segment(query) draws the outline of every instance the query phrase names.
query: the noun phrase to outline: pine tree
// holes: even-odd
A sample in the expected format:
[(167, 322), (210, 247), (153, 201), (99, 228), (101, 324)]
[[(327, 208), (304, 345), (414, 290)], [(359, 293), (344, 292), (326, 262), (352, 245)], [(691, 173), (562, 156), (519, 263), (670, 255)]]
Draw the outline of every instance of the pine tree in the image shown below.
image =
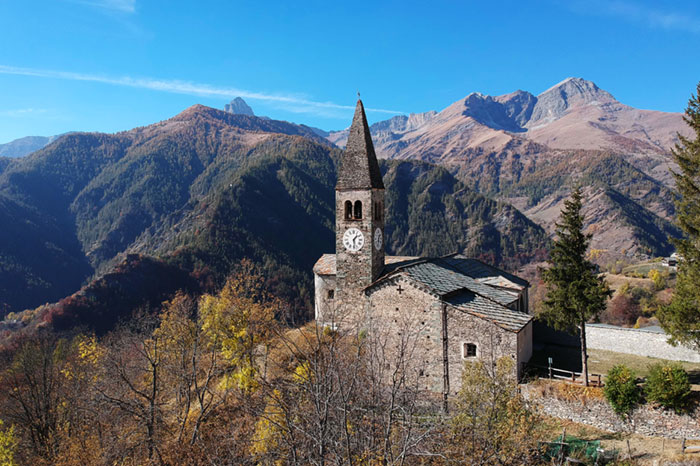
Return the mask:
[(554, 243), (551, 253), (550, 267), (542, 270), (542, 278), (548, 289), (539, 318), (544, 319), (556, 329), (580, 335), (582, 358), (582, 370), (585, 384), (588, 385), (588, 374), (585, 323), (605, 309), (605, 304), (611, 293), (604, 279), (597, 274), (595, 265), (585, 258), (591, 237), (583, 233), (582, 196), (580, 189), (576, 189), (569, 200), (565, 201), (565, 207), (556, 226), (557, 239)]
[(679, 172), (673, 172), (679, 197), (676, 203), (677, 223), (686, 236), (674, 241), (681, 258), (678, 268), (676, 288), (671, 304), (659, 311), (658, 316), (662, 326), (670, 336), (672, 344), (683, 343), (700, 350), (700, 225), (700, 83), (697, 84), (697, 94), (691, 96), (683, 119), (695, 133), (695, 140), (679, 135), (679, 141), (671, 152), (679, 168)]

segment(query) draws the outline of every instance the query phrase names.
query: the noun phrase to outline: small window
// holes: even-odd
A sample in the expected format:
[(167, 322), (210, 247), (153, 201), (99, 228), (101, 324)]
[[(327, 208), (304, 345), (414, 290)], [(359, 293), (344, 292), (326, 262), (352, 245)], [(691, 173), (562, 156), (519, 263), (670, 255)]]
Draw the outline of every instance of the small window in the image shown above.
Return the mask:
[(355, 202), (354, 207), (354, 218), (357, 219), (362, 219), (362, 204), (359, 200)]
[(327, 295), (329, 300), (335, 299), (334, 298), (334, 290), (328, 290), (328, 291)]
[(473, 358), (477, 356), (477, 348), (476, 344), (470, 343), (463, 343), (463, 358)]
[(352, 202), (348, 200), (348, 201), (345, 202), (345, 219), (348, 220), (352, 219)]

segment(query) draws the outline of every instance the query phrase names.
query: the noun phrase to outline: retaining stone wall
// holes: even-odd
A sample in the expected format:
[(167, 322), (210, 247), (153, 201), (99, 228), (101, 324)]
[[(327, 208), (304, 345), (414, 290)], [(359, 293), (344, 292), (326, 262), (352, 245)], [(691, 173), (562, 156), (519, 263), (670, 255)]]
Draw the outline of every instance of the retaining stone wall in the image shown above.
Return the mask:
[(681, 346), (674, 347), (667, 343), (668, 336), (664, 333), (642, 329), (636, 329), (594, 324), (587, 324), (586, 329), (586, 336), (588, 348), (607, 350), (622, 353), (653, 357), (670, 360), (696, 362), (700, 362), (700, 353), (691, 349)]
[(588, 425), (607, 431), (636, 433), (641, 435), (663, 437), (675, 439), (700, 439), (700, 408), (689, 414), (678, 415), (670, 411), (656, 409), (649, 405), (641, 405), (634, 410), (627, 421), (615, 413), (606, 401), (599, 400), (573, 401), (563, 400), (552, 397), (542, 398), (531, 384), (520, 386), (524, 398), (537, 404), (540, 411), (547, 415)]

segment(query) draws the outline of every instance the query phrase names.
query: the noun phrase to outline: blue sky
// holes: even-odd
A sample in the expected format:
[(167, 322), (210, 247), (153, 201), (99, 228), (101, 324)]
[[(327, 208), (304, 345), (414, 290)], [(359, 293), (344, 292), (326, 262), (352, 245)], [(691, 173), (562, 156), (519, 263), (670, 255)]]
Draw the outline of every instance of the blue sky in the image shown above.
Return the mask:
[(700, 77), (700, 3), (696, 1), (587, 0), (551, 1), (445, 1), (265, 2), (157, 0), (0, 0), (0, 144), (26, 135), (50, 135), (72, 130), (116, 132), (166, 119), (196, 103), (222, 108), (234, 95), (242, 95), (258, 114), (330, 129), (342, 129), (350, 123), (357, 90), (361, 91), (370, 122), (386, 119), (395, 114), (439, 110), (472, 92), (496, 95), (520, 89), (538, 93), (571, 75), (594, 81), (624, 103), (640, 108), (682, 112)]

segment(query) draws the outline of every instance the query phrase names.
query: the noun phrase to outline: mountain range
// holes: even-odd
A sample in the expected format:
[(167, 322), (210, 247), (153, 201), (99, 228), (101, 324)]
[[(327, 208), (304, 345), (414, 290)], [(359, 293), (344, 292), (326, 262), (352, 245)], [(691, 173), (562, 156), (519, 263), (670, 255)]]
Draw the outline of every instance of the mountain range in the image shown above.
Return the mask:
[[(222, 111), (197, 104), (168, 120), (116, 134), (68, 133), (23, 158), (0, 157), (0, 239), (0, 314), (30, 308), (26, 321), (52, 323), (60, 327), (87, 322), (103, 331), (137, 306), (158, 304), (179, 288), (202, 291), (215, 290), (244, 257), (264, 269), (270, 289), (288, 303), (288, 313), (296, 318), (308, 318), (312, 300), (311, 266), (320, 254), (333, 251), (333, 209), (336, 168), (348, 132), (332, 132), (257, 116), (240, 97)], [(574, 185), (584, 186), (586, 223), (601, 262), (632, 256), (669, 254), (672, 248), (668, 237), (681, 234), (672, 223), (674, 210), (669, 150), (678, 133), (686, 131), (680, 114), (639, 110), (623, 105), (591, 82), (571, 77), (537, 96), (521, 91), (495, 97), (473, 93), (442, 110), (396, 117), (373, 124), (371, 129), (387, 190), (387, 247), (390, 254), (435, 256), (460, 251), (510, 269), (544, 258), (558, 213)]]
[[(450, 156), (450, 149), (466, 149), (471, 148), (500, 149), (521, 139), (540, 144), (552, 149), (598, 149), (645, 154), (666, 154), (677, 140), (676, 133), (689, 134), (680, 114), (636, 109), (620, 103), (609, 93), (599, 88), (595, 83), (579, 78), (568, 78), (536, 96), (521, 90), (508, 94), (494, 97), (476, 93), (472, 93), (441, 111), (397, 116), (371, 126), (380, 153), (387, 158), (406, 158), (418, 152), (425, 154), (424, 143), (432, 142), (428, 156), (437, 157)], [(328, 139), (340, 147), (344, 147), (348, 130), (330, 132)], [(453, 139), (458, 133), (466, 144), (458, 148), (435, 143), (442, 138)]]
[(60, 136), (60, 135), (47, 137), (41, 136), (30, 136), (19, 138), (4, 144), (0, 144), (0, 157), (7, 157), (9, 158), (22, 157), (42, 148)]
[[(681, 114), (637, 109), (624, 105), (592, 82), (579, 78), (568, 78), (536, 96), (522, 90), (496, 97), (473, 93), (441, 110), (395, 117), (373, 124), (371, 130), (378, 156), (389, 159), (419, 160), (443, 166), (473, 189), (514, 206), (551, 233), (564, 200), (574, 185), (582, 184), (587, 188), (585, 210), (588, 227), (594, 232), (593, 247), (614, 255), (640, 254), (661, 255), (673, 250), (666, 235), (676, 236), (680, 233), (672, 224), (674, 212), (673, 181), (669, 168), (673, 168), (670, 151), (677, 140), (677, 133), (690, 135)], [(330, 132), (328, 140), (344, 148), (348, 130)]]

